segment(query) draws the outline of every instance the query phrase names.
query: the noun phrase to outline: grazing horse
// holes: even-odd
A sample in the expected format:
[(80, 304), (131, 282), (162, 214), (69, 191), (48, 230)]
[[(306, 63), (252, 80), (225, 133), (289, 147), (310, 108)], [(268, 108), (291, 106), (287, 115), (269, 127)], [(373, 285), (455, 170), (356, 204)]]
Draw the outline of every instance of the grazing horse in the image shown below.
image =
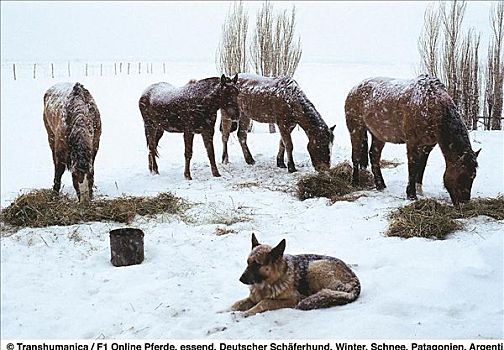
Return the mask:
[(100, 114), (93, 98), (87, 89), (78, 83), (58, 83), (47, 90), (44, 96), (44, 108), (43, 119), (47, 131), (49, 143), (52, 153), (55, 172), (53, 190), (59, 192), (61, 185), (61, 178), (66, 168), (72, 173), (73, 185), (80, 201), (86, 202), (92, 199), (94, 179), (94, 162), (99, 146), (101, 131), (101, 123)]
[(429, 154), (435, 145), (438, 143), (445, 158), (446, 168), (444, 175), (444, 184), (450, 195), (453, 204), (469, 201), (473, 182), (476, 175), (478, 151), (474, 152), (471, 147), (467, 129), (445, 87), (437, 78), (426, 75), (421, 75), (412, 80), (400, 80), (388, 78), (373, 78), (365, 80), (351, 90), (345, 102), (346, 123), (350, 133), (352, 146), (353, 180), (354, 184), (359, 184), (359, 167), (366, 168), (368, 163), (367, 148), (367, 130), (372, 134), (372, 142), (369, 152), (376, 189), (381, 190), (386, 187), (380, 169), (380, 159), (382, 150), (386, 142), (399, 144), (406, 143), (407, 149), (409, 179), (406, 191), (408, 199), (417, 199), (417, 189), (421, 192), (422, 179)]
[(170, 132), (183, 133), (185, 145), (185, 168), (184, 175), (186, 179), (191, 180), (190, 167), (194, 135), (196, 133), (201, 134), (210, 162), (212, 174), (216, 177), (220, 176), (216, 165), (213, 144), (214, 130), (218, 109), (225, 110), (233, 119), (238, 119), (237, 95), (238, 91), (236, 84), (238, 78), (237, 74), (232, 80), (224, 75), (220, 77), (207, 78), (199, 81), (192, 80), (183, 87), (176, 87), (168, 83), (163, 82), (151, 85), (144, 92), (139, 101), (139, 106), (144, 122), (146, 139), (149, 152), (149, 170), (154, 174), (159, 174), (156, 160), (158, 156), (157, 147), (164, 131)]
[[(328, 170), (330, 166), (330, 160), (333, 138), (334, 126), (329, 128), (313, 105), (293, 79), (288, 77), (265, 77), (249, 74), (239, 74), (238, 87), (240, 92), (238, 96), (239, 117), (238, 136), (245, 160), (249, 164), (254, 164), (254, 160), (247, 145), (247, 131), (251, 119), (263, 123), (277, 123), (281, 136), (277, 158), (277, 166), (285, 169), (284, 156), (286, 149), (288, 162), (287, 167), (289, 172), (296, 172), (292, 154), (293, 147), (291, 133), (298, 123), (308, 136), (308, 150), (314, 168), (318, 171)], [(222, 119), (221, 126), (223, 147), (222, 163), (228, 163), (227, 142), (231, 131), (236, 127), (231, 117), (227, 116), (226, 111), (221, 111)]]

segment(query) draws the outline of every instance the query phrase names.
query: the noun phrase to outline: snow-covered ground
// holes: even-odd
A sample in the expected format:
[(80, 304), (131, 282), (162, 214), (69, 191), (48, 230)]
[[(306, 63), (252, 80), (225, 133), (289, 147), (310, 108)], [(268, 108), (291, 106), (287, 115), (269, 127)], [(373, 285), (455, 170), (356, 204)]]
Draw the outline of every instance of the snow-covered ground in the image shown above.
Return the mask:
[[(201, 138), (196, 136), (192, 168), (193, 181), (186, 181), (183, 176), (183, 141), (181, 135), (165, 133), (160, 143), (159, 176), (149, 175), (143, 126), (137, 100), (147, 85), (160, 80), (183, 86), (189, 79), (216, 75), (212, 65), (171, 64), (166, 75), (148, 75), (93, 77), (78, 79), (94, 96), (102, 115), (103, 133), (95, 166), (97, 194), (116, 196), (123, 194), (150, 195), (167, 190), (198, 204), (190, 212), (192, 222), (188, 223), (164, 216), (149, 220), (138, 218), (131, 225), (145, 231), (145, 260), (141, 265), (117, 268), (110, 265), (109, 230), (122, 226), (115, 223), (96, 223), (39, 229), (24, 229), (1, 239), (1, 338), (304, 338), (504, 338), (503, 223), (484, 217), (466, 220), (466, 228), (441, 241), (384, 237), (389, 211), (409, 203), (405, 198), (407, 175), (405, 146), (386, 144), (382, 158), (403, 162), (399, 167), (382, 171), (388, 188), (381, 193), (370, 191), (356, 202), (339, 202), (331, 206), (326, 199), (297, 200), (289, 191), (300, 176), (313, 172), (306, 147), (307, 138), (298, 128), (294, 132), (294, 158), (299, 172), (292, 175), (274, 166), (279, 134), (268, 134), (266, 125), (256, 125), (248, 140), (256, 165), (246, 165), (235, 134), (229, 142), (230, 165), (219, 165), (222, 177), (213, 179)], [(308, 312), (286, 309), (246, 318), (219, 312), (247, 294), (247, 288), (237, 280), (245, 267), (252, 231), (263, 243), (275, 244), (285, 237), (288, 253), (313, 253), (333, 255), (352, 265), (362, 284), (362, 293), (357, 301), (349, 305)], [(45, 90), (60, 79), (13, 79), (3, 73), (1, 91), (1, 205), (5, 208), (20, 192), (35, 188), (48, 188), (52, 185), (53, 167), (42, 118), (42, 97)], [(412, 67), (347, 64), (302, 64), (295, 78), (329, 125), (337, 124), (332, 164), (350, 159), (350, 142), (344, 121), (343, 102), (351, 87), (370, 76), (411, 77)], [(474, 149), (482, 148), (472, 196), (494, 197), (504, 192), (504, 132), (472, 132), (471, 139)], [(424, 189), (426, 196), (448, 202), (449, 197), (442, 184), (444, 160), (437, 147), (431, 155), (425, 174)], [(226, 226), (218, 223), (229, 219), (240, 221), (228, 227), (235, 232), (218, 236), (215, 230)], [(74, 195), (70, 174), (64, 173), (62, 190)], [(214, 140), (218, 161), (222, 151), (218, 128)]]

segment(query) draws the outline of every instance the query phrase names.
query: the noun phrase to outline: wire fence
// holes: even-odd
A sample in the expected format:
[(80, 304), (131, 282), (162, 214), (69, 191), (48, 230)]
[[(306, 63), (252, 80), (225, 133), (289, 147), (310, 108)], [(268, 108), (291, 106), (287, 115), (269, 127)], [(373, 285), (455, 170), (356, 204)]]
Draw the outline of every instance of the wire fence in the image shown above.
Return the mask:
[(94, 77), (101, 76), (134, 75), (157, 74), (166, 74), (168, 65), (166, 62), (50, 62), (46, 63), (2, 63), (2, 76), (9, 76), (14, 80), (58, 78), (77, 77)]

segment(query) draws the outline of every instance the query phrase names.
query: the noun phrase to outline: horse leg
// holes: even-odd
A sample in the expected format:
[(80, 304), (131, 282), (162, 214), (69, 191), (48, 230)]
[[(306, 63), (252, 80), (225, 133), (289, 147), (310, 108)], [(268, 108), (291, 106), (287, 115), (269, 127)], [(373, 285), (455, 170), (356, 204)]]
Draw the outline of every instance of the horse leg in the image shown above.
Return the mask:
[(287, 168), (284, 161), (285, 151), (285, 146), (281, 138), (280, 137), (279, 145), (279, 149), (277, 155), (277, 167), (283, 168)]
[(352, 181), (353, 186), (360, 186), (359, 172), (359, 168), (367, 168), (367, 131), (365, 127), (358, 126), (350, 132), (352, 149), (352, 162), (353, 166)]
[(223, 145), (222, 162), (223, 164), (227, 164), (229, 163), (228, 154), (228, 150), (227, 146), (231, 128), (232, 124), (232, 120), (224, 117), (224, 114), (221, 110), (221, 129), (222, 137), (221, 135)]
[(416, 183), (419, 166), (419, 148), (415, 145), (407, 144), (408, 169), (409, 177), (408, 183), (406, 191), (408, 199), (413, 200), (417, 200), (416, 189)]
[(372, 140), (371, 147), (369, 153), (371, 164), (372, 171), (374, 178), (375, 185), (377, 190), (383, 190), (386, 186), (383, 179), (381, 171), (380, 163), (381, 155), (385, 143), (374, 136), (372, 136)]
[(206, 148), (208, 157), (210, 162), (211, 168), (212, 173), (214, 177), (219, 177), (221, 176), (217, 168), (215, 158), (213, 142), (213, 129), (209, 132), (202, 132), (202, 136), (205, 148)]
[[(277, 167), (284, 168), (286, 168), (284, 161), (285, 150), (285, 146), (281, 138), (280, 137), (279, 145), (279, 149), (277, 155)], [(291, 134), (294, 129), (296, 125), (297, 124), (293, 124), (293, 125), (289, 127), (289, 133)]]
[(61, 179), (64, 172), (66, 168), (66, 165), (62, 162), (58, 160), (56, 156), (53, 158), (55, 170), (54, 178), (53, 191), (57, 193), (59, 193), (61, 186)]
[(192, 180), (192, 178), (190, 172), (190, 162), (192, 157), (192, 153), (194, 134), (190, 132), (184, 132), (184, 139), (185, 149), (184, 153), (185, 159), (185, 164), (184, 177), (188, 180)]
[(424, 173), (427, 162), (429, 155), (432, 150), (434, 146), (422, 146), (419, 152), (419, 156), (418, 169), (416, 181), (416, 190), (417, 194), (422, 195), (423, 195), (423, 190), (422, 186)]
[(164, 132), (162, 128), (156, 125), (153, 125), (153, 123), (145, 122), (145, 133), (147, 144), (149, 150), (149, 154), (148, 158), (149, 162), (149, 171), (153, 174), (159, 174), (158, 166), (155, 158), (159, 156), (157, 150), (158, 143)]
[(240, 144), (243, 152), (244, 158), (247, 164), (251, 164), (249, 165), (255, 164), (255, 161), (252, 156), (247, 144), (247, 136), (248, 128), (250, 124), (250, 118), (244, 117), (246, 116), (241, 116), (240, 118), (239, 125), (237, 133)]
[(278, 124), (278, 127), (281, 134), (281, 138), (284, 146), (287, 153), (287, 164), (288, 172), (293, 173), (291, 172), (296, 172), (297, 170), (295, 166), (292, 153), (293, 149), (293, 145), (290, 132), (291, 132), (291, 128), (281, 124)]

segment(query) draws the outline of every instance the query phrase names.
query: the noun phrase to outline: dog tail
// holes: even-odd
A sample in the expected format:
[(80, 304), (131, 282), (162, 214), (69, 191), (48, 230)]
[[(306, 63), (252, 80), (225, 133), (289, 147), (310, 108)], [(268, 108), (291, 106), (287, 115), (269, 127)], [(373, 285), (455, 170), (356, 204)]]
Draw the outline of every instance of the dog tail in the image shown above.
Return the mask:
[(302, 300), (296, 307), (297, 309), (304, 310), (309, 310), (322, 308), (326, 308), (339, 305), (344, 305), (352, 302), (356, 300), (360, 293), (360, 284), (358, 284), (349, 292), (330, 289), (323, 289), (316, 293)]

